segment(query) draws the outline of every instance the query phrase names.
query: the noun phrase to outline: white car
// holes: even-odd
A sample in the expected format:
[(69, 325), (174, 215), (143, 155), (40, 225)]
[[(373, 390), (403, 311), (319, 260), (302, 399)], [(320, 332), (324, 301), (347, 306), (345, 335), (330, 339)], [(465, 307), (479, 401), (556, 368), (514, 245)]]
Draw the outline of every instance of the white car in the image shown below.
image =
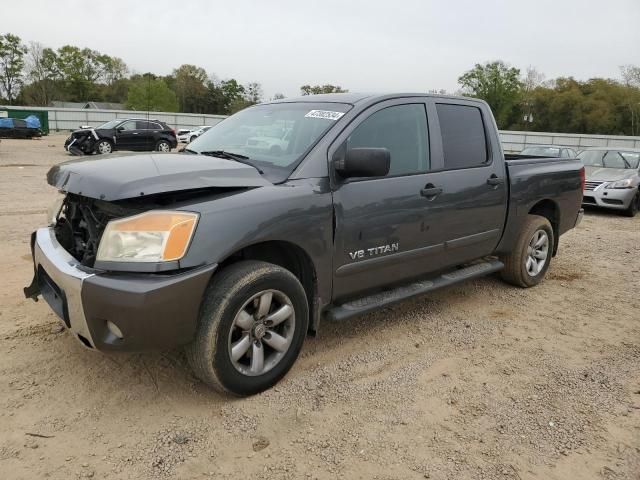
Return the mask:
[(177, 137), (179, 142), (184, 143), (189, 143), (212, 127), (210, 126), (201, 126), (199, 127), (195, 127), (191, 129), (182, 129), (178, 131)]

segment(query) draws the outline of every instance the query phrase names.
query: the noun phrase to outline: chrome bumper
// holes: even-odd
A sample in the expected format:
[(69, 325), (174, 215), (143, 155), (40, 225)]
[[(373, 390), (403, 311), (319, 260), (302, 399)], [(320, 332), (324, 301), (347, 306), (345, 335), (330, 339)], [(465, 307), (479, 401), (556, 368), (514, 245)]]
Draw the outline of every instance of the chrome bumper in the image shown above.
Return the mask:
[(36, 231), (33, 249), (34, 263), (38, 285), (43, 297), (54, 311), (58, 314), (77, 339), (86, 346), (95, 347), (88, 327), (83, 308), (81, 294), (84, 280), (95, 274), (87, 272), (85, 268), (60, 245), (52, 228), (41, 228)]

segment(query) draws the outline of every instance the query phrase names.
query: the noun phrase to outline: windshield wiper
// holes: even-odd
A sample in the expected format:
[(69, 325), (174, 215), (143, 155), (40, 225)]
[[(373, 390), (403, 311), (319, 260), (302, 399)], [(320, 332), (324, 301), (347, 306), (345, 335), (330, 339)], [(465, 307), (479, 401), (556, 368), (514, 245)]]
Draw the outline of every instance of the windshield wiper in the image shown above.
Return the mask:
[(239, 154), (228, 152), (221, 150), (216, 150), (212, 151), (203, 151), (199, 154), (210, 156), (237, 161), (237, 162), (254, 167), (260, 174), (264, 173), (261, 169), (252, 163), (248, 161), (249, 157)]
[(185, 147), (179, 151), (184, 152), (186, 152), (192, 154), (198, 154), (198, 152), (196, 151)]

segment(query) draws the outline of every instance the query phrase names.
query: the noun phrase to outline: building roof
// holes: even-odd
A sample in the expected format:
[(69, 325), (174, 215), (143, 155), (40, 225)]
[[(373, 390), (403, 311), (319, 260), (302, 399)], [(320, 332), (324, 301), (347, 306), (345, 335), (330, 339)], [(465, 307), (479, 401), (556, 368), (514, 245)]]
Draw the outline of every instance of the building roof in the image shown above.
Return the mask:
[(111, 110), (125, 110), (124, 104), (111, 102), (96, 102), (90, 101), (85, 104), (82, 108), (88, 109)]

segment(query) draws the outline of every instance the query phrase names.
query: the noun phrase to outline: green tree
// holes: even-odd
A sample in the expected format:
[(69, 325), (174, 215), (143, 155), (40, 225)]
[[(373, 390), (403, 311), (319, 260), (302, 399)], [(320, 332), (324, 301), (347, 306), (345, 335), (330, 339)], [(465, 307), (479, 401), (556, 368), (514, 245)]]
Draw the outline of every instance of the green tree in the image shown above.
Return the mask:
[(56, 66), (57, 62), (56, 53), (50, 48), (45, 48), (41, 43), (35, 42), (30, 42), (27, 52), (26, 65), (26, 78), (30, 81), (29, 85), (25, 86), (21, 92), (23, 99), (26, 103), (44, 106), (48, 105), (58, 90), (57, 83), (60, 77)]
[(300, 87), (301, 95), (323, 94), (332, 93), (345, 93), (349, 91), (339, 86), (335, 86), (330, 84), (326, 84), (324, 85), (313, 85), (315, 86), (308, 85), (304, 85)]
[(178, 99), (180, 111), (194, 113), (204, 113), (205, 98), (207, 93), (207, 73), (203, 68), (188, 64), (184, 64), (174, 70), (173, 74), (175, 78), (175, 92)]
[(70, 101), (85, 101), (92, 100), (92, 96), (95, 91), (95, 86), (98, 79), (100, 79), (104, 71), (104, 66), (100, 59), (101, 55), (99, 52), (86, 48), (81, 49), (75, 46), (65, 45), (57, 50), (56, 59), (56, 66)]
[(0, 35), (0, 87), (6, 96), (9, 104), (12, 104), (18, 89), (22, 82), (24, 63), (24, 59), (27, 49), (22, 43), (19, 36), (8, 33), (4, 35)]
[(522, 85), (520, 78), (520, 70), (509, 66), (501, 61), (482, 64), (476, 64), (473, 68), (459, 77), (458, 82), (463, 87), (463, 94), (485, 100), (490, 106), (496, 118), (496, 122), (500, 128), (506, 128), (515, 117), (517, 110), (513, 107), (517, 106)]
[(152, 74), (145, 74), (132, 81), (129, 87), (126, 105), (130, 109), (142, 111), (153, 111), (174, 112), (178, 111), (178, 102), (175, 93), (168, 87), (163, 79), (157, 78)]
[(246, 93), (245, 97), (249, 104), (256, 104), (262, 101), (263, 92), (261, 84), (256, 82), (251, 82), (245, 87)]

